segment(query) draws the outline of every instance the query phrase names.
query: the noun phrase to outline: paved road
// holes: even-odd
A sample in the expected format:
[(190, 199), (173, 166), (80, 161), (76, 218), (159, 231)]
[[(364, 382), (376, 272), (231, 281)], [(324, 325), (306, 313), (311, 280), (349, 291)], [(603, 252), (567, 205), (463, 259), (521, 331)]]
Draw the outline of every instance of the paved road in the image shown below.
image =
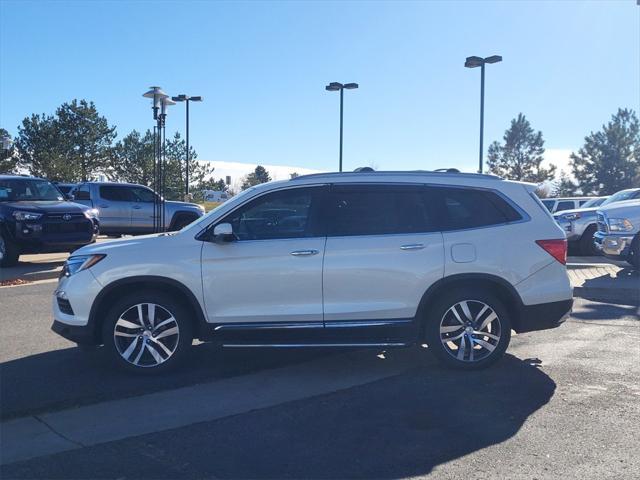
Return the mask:
[[(638, 478), (640, 435), (636, 426), (640, 421), (640, 325), (637, 307), (578, 300), (572, 320), (557, 330), (514, 336), (508, 356), (494, 368), (482, 372), (462, 373), (440, 369), (428, 355), (414, 365), (374, 381), (365, 381), (379, 362), (378, 352), (357, 353), (358, 362), (333, 352), (215, 352), (208, 346), (197, 346), (192, 370), (164, 378), (138, 378), (112, 371), (98, 352), (84, 353), (49, 332), (49, 298), (53, 283), (0, 289), (0, 328), (1, 405), (4, 418), (91, 404), (129, 398), (188, 385), (223, 386), (233, 379), (255, 389), (236, 401), (248, 401), (247, 411), (168, 430), (160, 423), (158, 431), (6, 465), (0, 469), (1, 478), (185, 478), (208, 477), (249, 478), (399, 478), (432, 474), (433, 478)], [(300, 371), (317, 393), (266, 407), (259, 406), (277, 372)], [(344, 361), (352, 386), (335, 387), (318, 371)], [(177, 408), (175, 398), (170, 404), (150, 403), (149, 410)], [(218, 404), (223, 398), (212, 394), (200, 401)], [(389, 361), (403, 355), (398, 351), (385, 354)], [(330, 369), (331, 376), (342, 377), (341, 370)], [(128, 416), (126, 399), (121, 416)]]

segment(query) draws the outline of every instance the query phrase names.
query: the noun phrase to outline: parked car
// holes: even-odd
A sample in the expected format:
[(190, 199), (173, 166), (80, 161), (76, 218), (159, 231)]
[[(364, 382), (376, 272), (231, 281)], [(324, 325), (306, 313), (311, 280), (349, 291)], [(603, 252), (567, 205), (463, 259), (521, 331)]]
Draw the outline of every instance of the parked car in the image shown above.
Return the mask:
[(598, 209), (598, 204), (603, 207), (618, 202), (636, 198), (640, 198), (640, 188), (621, 190), (614, 195), (607, 197), (600, 197), (586, 203), (579, 209), (568, 210), (554, 214), (555, 219), (565, 232), (569, 243), (577, 247), (579, 251), (582, 255), (600, 255), (600, 251), (595, 247), (593, 239), (594, 235), (597, 230), (597, 220), (596, 213)]
[(10, 175), (0, 175), (0, 267), (14, 266), (18, 261), (21, 254), (29, 253), (60, 252), (71, 251), (94, 241), (99, 229), (99, 222), (96, 212), (86, 206), (64, 201), (62, 193), (48, 181), (40, 178)]
[[(155, 212), (155, 201), (157, 194), (149, 188), (141, 185), (124, 183), (84, 182), (79, 184), (72, 191), (74, 201), (95, 208), (100, 212), (101, 232), (108, 235), (137, 234), (152, 233), (154, 228), (154, 214), (159, 217), (160, 212)], [(175, 201), (164, 201), (165, 222), (169, 231), (179, 230), (200, 217), (204, 214), (204, 208), (197, 204)]]
[(310, 175), (258, 185), (239, 194), (179, 232), (112, 241), (81, 249), (68, 259), (53, 299), (54, 331), (79, 344), (102, 344), (116, 364), (139, 373), (162, 372), (182, 362), (194, 338), (228, 347), (372, 347), (387, 348), (426, 344), (442, 363), (465, 370), (486, 367), (502, 357), (510, 341), (511, 330), (523, 332), (553, 328), (561, 324), (572, 308), (572, 291), (565, 267), (567, 243), (564, 234), (538, 199), (533, 185), (502, 180), (491, 175), (425, 172), (364, 172)]
[(552, 215), (554, 213), (566, 210), (581, 208), (586, 202), (590, 201), (594, 197), (568, 197), (564, 198), (548, 198), (542, 199), (542, 203)]
[(597, 249), (606, 257), (626, 261), (636, 268), (640, 268), (640, 199), (619, 202), (602, 207), (597, 212), (597, 222), (598, 230), (594, 237), (594, 243)]

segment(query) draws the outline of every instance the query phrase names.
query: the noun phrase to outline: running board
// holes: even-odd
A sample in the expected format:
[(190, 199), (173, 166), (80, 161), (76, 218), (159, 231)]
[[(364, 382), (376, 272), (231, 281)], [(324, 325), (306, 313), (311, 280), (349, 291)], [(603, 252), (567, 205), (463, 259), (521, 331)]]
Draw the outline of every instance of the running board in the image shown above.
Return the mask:
[(411, 343), (398, 342), (387, 342), (385, 343), (281, 343), (261, 344), (223, 343), (222, 346), (226, 348), (338, 348), (342, 347), (351, 348), (360, 348), (383, 347), (391, 348), (400, 347), (407, 347), (411, 345)]

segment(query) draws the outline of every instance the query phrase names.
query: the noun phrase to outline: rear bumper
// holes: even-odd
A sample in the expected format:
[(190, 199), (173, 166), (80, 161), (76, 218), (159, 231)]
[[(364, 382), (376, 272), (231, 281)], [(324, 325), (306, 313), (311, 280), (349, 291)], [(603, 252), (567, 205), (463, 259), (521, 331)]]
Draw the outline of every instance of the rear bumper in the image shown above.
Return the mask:
[(515, 329), (517, 333), (522, 333), (555, 328), (561, 325), (569, 316), (572, 310), (573, 298), (568, 300), (532, 305), (523, 305), (520, 314), (518, 325)]

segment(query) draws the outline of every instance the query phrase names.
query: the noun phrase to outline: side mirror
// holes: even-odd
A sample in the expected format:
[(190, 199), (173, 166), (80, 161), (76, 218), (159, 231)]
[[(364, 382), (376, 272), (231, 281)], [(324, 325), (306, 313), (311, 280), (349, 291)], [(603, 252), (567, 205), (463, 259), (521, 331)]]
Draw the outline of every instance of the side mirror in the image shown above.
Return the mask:
[(233, 232), (232, 225), (229, 223), (222, 223), (214, 226), (213, 236), (213, 240), (217, 242), (229, 242), (235, 240), (236, 238)]

